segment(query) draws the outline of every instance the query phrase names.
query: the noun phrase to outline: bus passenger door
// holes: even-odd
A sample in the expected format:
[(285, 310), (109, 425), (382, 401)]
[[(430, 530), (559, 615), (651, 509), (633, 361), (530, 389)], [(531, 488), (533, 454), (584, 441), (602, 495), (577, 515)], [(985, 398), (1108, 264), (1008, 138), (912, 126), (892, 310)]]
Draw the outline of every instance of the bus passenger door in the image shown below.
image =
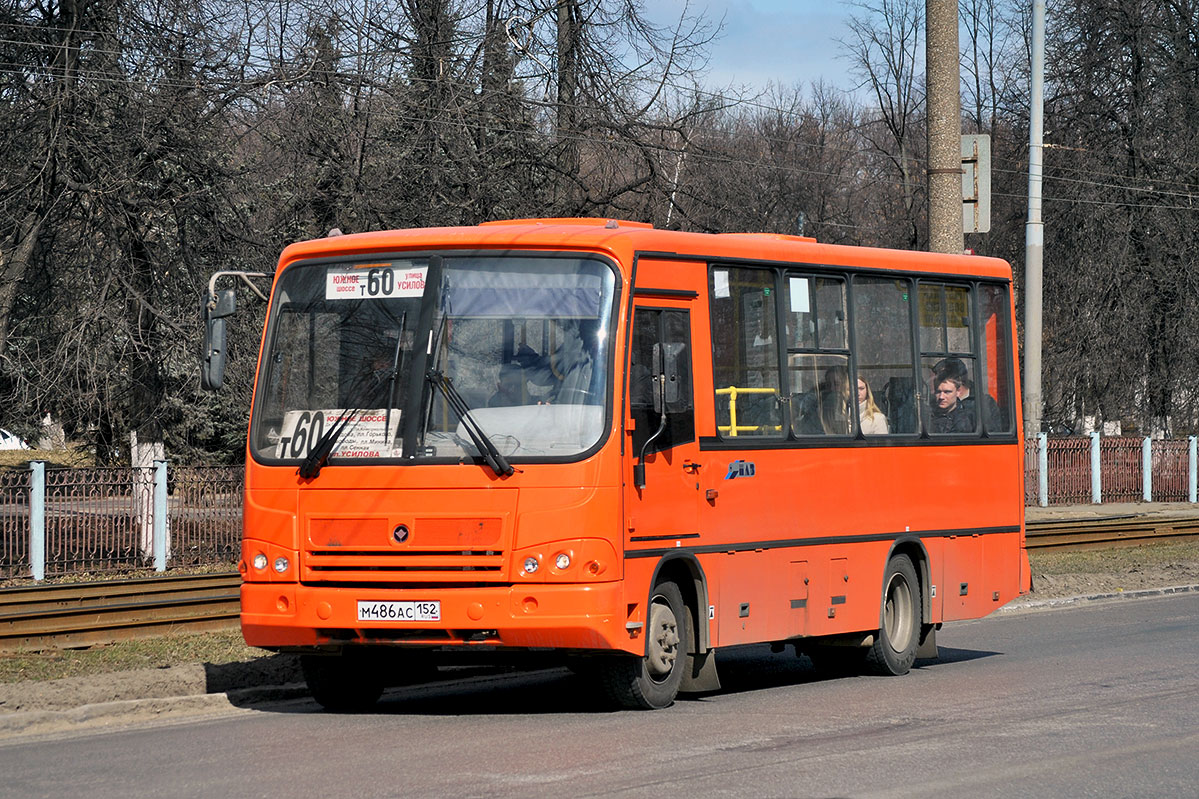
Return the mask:
[(656, 549), (666, 546), (685, 546), (699, 536), (698, 517), (700, 486), (692, 372), (691, 314), (684, 301), (673, 301), (668, 308), (666, 302), (635, 306), (630, 351), (626, 426), (631, 457), (626, 459), (629, 490), (627, 549)]

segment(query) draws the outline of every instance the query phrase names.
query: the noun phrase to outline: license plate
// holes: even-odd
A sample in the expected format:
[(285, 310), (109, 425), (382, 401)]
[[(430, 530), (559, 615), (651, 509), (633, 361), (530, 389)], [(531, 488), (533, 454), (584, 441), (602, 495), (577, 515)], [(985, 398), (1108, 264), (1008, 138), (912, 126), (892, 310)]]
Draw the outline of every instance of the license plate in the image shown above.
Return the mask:
[(357, 620), (362, 621), (440, 621), (440, 601), (357, 601)]

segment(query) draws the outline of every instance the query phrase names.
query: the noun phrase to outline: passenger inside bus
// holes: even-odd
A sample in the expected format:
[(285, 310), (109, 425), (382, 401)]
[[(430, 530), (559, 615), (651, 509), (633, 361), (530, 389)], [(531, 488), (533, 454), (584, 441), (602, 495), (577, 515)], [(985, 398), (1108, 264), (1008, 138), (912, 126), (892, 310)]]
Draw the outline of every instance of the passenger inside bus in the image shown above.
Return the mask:
[[(796, 435), (848, 435), (852, 428), (852, 418), (850, 414), (850, 391), (847, 367), (836, 363), (826, 369), (819, 383), (810, 389), (792, 396), (795, 418), (794, 427)], [(802, 382), (802, 373), (796, 376)]]
[(975, 420), (962, 406), (958, 399), (958, 393), (963, 383), (959, 378), (947, 372), (937, 374), (934, 379), (933, 407), (930, 416), (930, 433), (969, 433), (975, 430)]
[[(961, 384), (958, 396), (958, 401), (964, 411), (967, 411), (972, 420), (978, 420), (980, 397), (973, 392), (968, 368), (960, 358), (944, 358), (934, 366), (934, 374), (945, 374), (957, 377)], [(990, 431), (998, 431), (1003, 429), (1002, 415), (997, 403), (988, 393), (981, 393), (982, 410), (987, 427)]]
[(917, 432), (917, 416), (913, 388), (913, 379), (909, 376), (892, 376), (887, 381), (882, 393), (883, 402), (890, 432), (899, 433), (912, 433)]
[(889, 432), (887, 419), (876, 403), (872, 392), (867, 382), (859, 376), (857, 383), (860, 427), (864, 435), (884, 435)]
[(848, 371), (845, 366), (832, 366), (826, 372), (820, 388), (821, 394), (821, 420), (824, 433), (831, 435), (846, 435), (851, 432), (852, 422), (850, 411), (850, 393)]
[(527, 392), (525, 382), (524, 371), (518, 363), (512, 362), (506, 362), (500, 368), (497, 380), (497, 390), (488, 401), (488, 407), (503, 407), (525, 405)]

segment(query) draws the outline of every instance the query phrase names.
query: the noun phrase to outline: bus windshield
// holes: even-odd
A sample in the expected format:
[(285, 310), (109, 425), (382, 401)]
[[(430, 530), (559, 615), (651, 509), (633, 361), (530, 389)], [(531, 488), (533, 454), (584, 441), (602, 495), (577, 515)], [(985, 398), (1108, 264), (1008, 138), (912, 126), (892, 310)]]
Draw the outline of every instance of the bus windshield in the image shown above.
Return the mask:
[(350, 262), (301, 263), (288, 267), (278, 280), (269, 319), (251, 435), (253, 456), (262, 463), (299, 463), (324, 447), (328, 463), (476, 461), (482, 443), (513, 461), (579, 457), (598, 443), (605, 428), (609, 390), (609, 346), (616, 281), (614, 269), (596, 258), (558, 256), (445, 256)]

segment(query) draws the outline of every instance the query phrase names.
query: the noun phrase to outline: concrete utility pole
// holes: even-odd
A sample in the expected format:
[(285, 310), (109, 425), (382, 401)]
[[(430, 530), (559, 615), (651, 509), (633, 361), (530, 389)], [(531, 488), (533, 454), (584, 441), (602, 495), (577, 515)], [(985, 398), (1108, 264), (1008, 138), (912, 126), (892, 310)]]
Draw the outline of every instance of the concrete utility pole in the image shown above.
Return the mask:
[(1026, 227), (1026, 254), (1024, 288), (1024, 326), (1023, 381), (1025, 437), (1032, 437), (1040, 433), (1042, 410), (1042, 303), (1043, 247), (1042, 199), (1041, 195), (1043, 171), (1043, 98), (1045, 11), (1044, 0), (1033, 0), (1032, 42), (1031, 57), (1029, 173), (1029, 200)]
[(928, 119), (929, 247), (931, 252), (962, 253), (964, 246), (962, 219), (961, 115), (960, 108), (960, 61), (958, 45), (958, 0), (926, 0), (926, 76)]

